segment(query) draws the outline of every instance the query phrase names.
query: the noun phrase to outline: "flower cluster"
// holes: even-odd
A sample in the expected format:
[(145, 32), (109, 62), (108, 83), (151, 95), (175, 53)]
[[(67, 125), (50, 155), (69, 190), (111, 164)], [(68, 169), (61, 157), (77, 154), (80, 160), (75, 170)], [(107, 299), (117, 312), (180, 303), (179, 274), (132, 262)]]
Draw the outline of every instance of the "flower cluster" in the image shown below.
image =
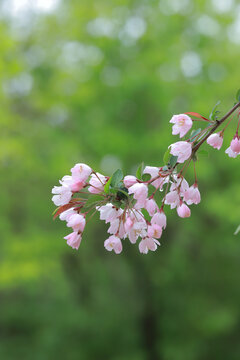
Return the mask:
[[(196, 113), (187, 113), (201, 121), (209, 122), (204, 130), (198, 129), (192, 132), (189, 138), (171, 144), (164, 157), (166, 164), (160, 167), (148, 166), (140, 166), (137, 171), (136, 176), (130, 175), (124, 176), (121, 170), (117, 170), (111, 177), (105, 176), (95, 171), (87, 165), (82, 163), (76, 164), (71, 170), (71, 175), (64, 176), (60, 181), (60, 186), (55, 186), (52, 190), (53, 195), (52, 200), (57, 207), (54, 217), (59, 216), (60, 220), (66, 221), (67, 227), (71, 228), (72, 232), (64, 238), (69, 246), (75, 249), (79, 248), (86, 223), (97, 211), (101, 218), (109, 226), (107, 231), (109, 235), (103, 244), (106, 250), (113, 251), (117, 254), (122, 252), (122, 244), (124, 240), (129, 239), (130, 243), (134, 244), (138, 243), (140, 253), (146, 254), (150, 251), (155, 251), (160, 244), (159, 240), (167, 224), (167, 218), (164, 210), (167, 205), (172, 209), (176, 209), (177, 215), (182, 218), (187, 218), (191, 216), (190, 206), (199, 204), (201, 198), (198, 186), (195, 165), (197, 158), (196, 152), (205, 140), (213, 147), (219, 150), (223, 142), (223, 135), (227, 125), (221, 132), (213, 133), (228, 116), (219, 121), (215, 119), (209, 120)], [(173, 125), (172, 132), (173, 136), (179, 134), (180, 138), (184, 137), (192, 127), (194, 120), (186, 114), (174, 115), (170, 121)], [(237, 130), (226, 153), (233, 158), (240, 154), (240, 139)], [(194, 181), (190, 187), (184, 175), (191, 162), (194, 166)], [(232, 112), (238, 107), (234, 106)]]

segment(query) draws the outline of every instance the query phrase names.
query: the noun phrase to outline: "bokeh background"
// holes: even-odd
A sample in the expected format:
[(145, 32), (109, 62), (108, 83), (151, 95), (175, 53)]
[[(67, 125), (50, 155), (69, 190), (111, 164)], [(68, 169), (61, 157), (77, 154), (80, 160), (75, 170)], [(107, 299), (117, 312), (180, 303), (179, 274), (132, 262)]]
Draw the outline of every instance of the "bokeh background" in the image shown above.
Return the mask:
[[(55, 359), (108, 360), (240, 360), (240, 294), (239, 279), (240, 249), (239, 236), (232, 235), (240, 222), (239, 159), (229, 159), (224, 152), (235, 130), (235, 124), (231, 125), (225, 137), (223, 149), (219, 151), (210, 149), (209, 158), (201, 158), (197, 166), (202, 203), (192, 209), (191, 219), (179, 219), (174, 211), (168, 216), (168, 226), (161, 239), (162, 247), (146, 256), (139, 254), (138, 248), (125, 241), (123, 254), (117, 256), (104, 250), (103, 243), (106, 238), (106, 226), (95, 218), (87, 228), (79, 252), (69, 248), (63, 239), (69, 230), (58, 220), (52, 222), (51, 188), (78, 162), (86, 162), (96, 170), (108, 175), (121, 166), (126, 173), (133, 173), (142, 160), (149, 165), (161, 166), (163, 155), (168, 145), (177, 139), (172, 136), (169, 121), (173, 114), (192, 111), (208, 116), (215, 103), (222, 99), (220, 110), (224, 113), (233, 105), (235, 93), (239, 87), (240, 29), (240, 4), (231, 0), (96, 0), (0, 0), (0, 68), (1, 140), (0, 153), (1, 171), (0, 182), (1, 186), (0, 305), (0, 359), (49, 360)], [(188, 180), (193, 183), (193, 172), (189, 171)]]

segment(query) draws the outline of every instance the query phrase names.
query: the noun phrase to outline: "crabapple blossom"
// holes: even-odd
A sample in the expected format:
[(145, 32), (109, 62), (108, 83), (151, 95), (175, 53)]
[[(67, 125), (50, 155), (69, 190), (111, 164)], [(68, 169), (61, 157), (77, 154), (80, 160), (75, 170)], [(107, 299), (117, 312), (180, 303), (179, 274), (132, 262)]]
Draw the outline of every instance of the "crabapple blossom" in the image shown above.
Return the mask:
[(72, 196), (72, 194), (71, 190), (68, 185), (64, 184), (61, 186), (54, 186), (53, 190), (52, 188), (52, 193), (55, 194), (52, 198), (52, 200), (56, 206), (61, 206), (67, 204), (70, 200)]
[(104, 189), (104, 187), (108, 179), (108, 178), (101, 174), (97, 172), (95, 175), (95, 173), (91, 175), (91, 177), (89, 183), (91, 185), (88, 190), (90, 193), (95, 194), (101, 193)]
[(122, 244), (121, 240), (117, 237), (113, 235), (109, 237), (109, 238), (105, 240), (104, 245), (105, 249), (109, 251), (113, 251), (112, 250), (117, 254), (120, 254), (122, 251)]
[(134, 199), (138, 200), (137, 201), (137, 207), (143, 207), (147, 198), (148, 194), (148, 189), (147, 185), (146, 185), (142, 183), (137, 183), (133, 185), (128, 189), (128, 193), (131, 194), (133, 194)]
[[(66, 226), (72, 228), (73, 232), (64, 237), (68, 245), (74, 249), (79, 249), (86, 223), (98, 211), (102, 220), (109, 225), (107, 232), (109, 236), (104, 242), (104, 246), (107, 251), (112, 251), (117, 254), (122, 253), (123, 243), (128, 239), (131, 244), (138, 244), (140, 253), (146, 254), (150, 251), (155, 251), (160, 244), (157, 239), (164, 236), (163, 231), (166, 227), (167, 223), (164, 206), (169, 205), (171, 210), (176, 208), (178, 216), (182, 218), (190, 217), (191, 211), (189, 206), (200, 203), (201, 197), (198, 187), (196, 167), (198, 163), (197, 151), (204, 142), (219, 150), (223, 143), (223, 134), (230, 121), (220, 132), (215, 132), (228, 117), (240, 106), (240, 101), (221, 119), (217, 120), (211, 114), (211, 121), (197, 113), (188, 113), (209, 123), (204, 130), (199, 129), (186, 141), (179, 141), (170, 145), (170, 155), (168, 150), (164, 157), (164, 164), (157, 166), (145, 166), (142, 172), (138, 170), (136, 175), (126, 175), (119, 169), (110, 177), (100, 174), (84, 163), (78, 163), (71, 169), (71, 173), (64, 176), (59, 180), (60, 186), (54, 186), (52, 190), (52, 201), (58, 207), (54, 212), (54, 220), (58, 215), (61, 221), (66, 221)], [(172, 131), (174, 135), (179, 134), (181, 138), (187, 134), (193, 123), (191, 118), (185, 114), (173, 115), (170, 121), (173, 125)], [(230, 157), (235, 158), (240, 154), (240, 139), (238, 133), (240, 122), (240, 114), (239, 112), (237, 130), (229, 146), (225, 151)], [(192, 186), (189, 186), (184, 174), (189, 170), (190, 163), (194, 161), (193, 174), (195, 181)], [(150, 180), (146, 180), (145, 174), (150, 174)]]
[(63, 238), (67, 240), (67, 244), (74, 249), (78, 249), (80, 245), (82, 238), (81, 233), (75, 232), (75, 231), (73, 232)]
[(177, 212), (178, 216), (182, 218), (186, 218), (191, 216), (191, 211), (189, 207), (185, 204), (184, 203), (180, 203), (180, 204), (177, 208)]
[(105, 220), (106, 223), (111, 222), (120, 216), (122, 213), (123, 212), (122, 209), (118, 209), (113, 205), (110, 203), (105, 204), (107, 205), (102, 206), (98, 209), (100, 213), (100, 218), (101, 220)]
[(185, 114), (181, 114), (177, 115), (174, 115), (169, 122), (174, 124), (172, 128), (172, 134), (175, 135), (179, 134), (181, 139), (191, 128), (193, 123), (191, 118), (187, 115)]
[(154, 214), (151, 220), (151, 224), (153, 225), (156, 224), (165, 229), (166, 227), (167, 219), (165, 214), (162, 209), (161, 211), (160, 209), (160, 211)]
[(147, 199), (145, 203), (144, 209), (145, 208), (148, 212), (150, 216), (153, 216), (154, 215), (158, 208), (158, 206), (155, 200), (153, 199)]
[(197, 185), (196, 183), (190, 187), (184, 192), (184, 196), (183, 198), (185, 202), (189, 205), (194, 204), (199, 204), (201, 200), (201, 196)]
[(183, 163), (188, 159), (189, 159), (192, 153), (192, 144), (188, 142), (184, 141), (180, 141), (170, 145), (171, 151), (169, 152), (173, 155), (178, 157), (178, 163)]
[(78, 182), (85, 181), (86, 181), (90, 175), (92, 171), (92, 169), (87, 165), (83, 163), (78, 163), (71, 169), (72, 177), (74, 181), (80, 181)]
[(240, 152), (240, 139), (237, 135), (231, 142), (230, 146), (232, 151), (238, 155)]
[(153, 251), (157, 250), (157, 245), (160, 245), (159, 241), (153, 238), (149, 238), (147, 237), (143, 239), (142, 239), (139, 244), (139, 249), (140, 253), (147, 254), (149, 250)]
[(72, 227), (74, 231), (78, 231), (83, 232), (86, 222), (85, 217), (82, 215), (76, 213), (76, 214), (71, 215), (67, 222), (67, 226), (70, 227)]
[(123, 182), (126, 188), (128, 188), (137, 183), (137, 179), (136, 177), (131, 175), (128, 175), (124, 177)]
[(162, 227), (156, 224), (155, 224), (148, 226), (148, 230), (147, 233), (150, 239), (151, 238), (157, 238), (157, 239), (161, 237), (162, 233)]
[(210, 135), (207, 140), (207, 143), (214, 148), (219, 150), (222, 146), (223, 142), (223, 137), (221, 133), (221, 132), (219, 133), (215, 133)]

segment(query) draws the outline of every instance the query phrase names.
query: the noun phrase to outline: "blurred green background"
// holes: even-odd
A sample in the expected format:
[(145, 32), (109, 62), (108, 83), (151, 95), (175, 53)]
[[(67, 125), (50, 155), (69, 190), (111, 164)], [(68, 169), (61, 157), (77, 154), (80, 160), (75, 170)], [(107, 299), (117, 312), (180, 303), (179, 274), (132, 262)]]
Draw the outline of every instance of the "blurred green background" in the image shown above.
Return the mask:
[[(138, 248), (125, 241), (123, 253), (118, 256), (104, 250), (103, 243), (107, 236), (105, 223), (99, 222), (97, 216), (86, 229), (79, 251), (73, 251), (62, 238), (70, 231), (58, 220), (53, 223), (51, 214), (55, 207), (51, 201), (51, 188), (78, 162), (85, 162), (96, 170), (108, 175), (121, 166), (126, 173), (133, 173), (141, 160), (150, 165), (161, 166), (163, 155), (168, 145), (178, 139), (171, 135), (170, 119), (172, 115), (188, 111), (196, 111), (207, 117), (216, 102), (222, 100), (220, 108), (224, 114), (233, 105), (235, 93), (239, 87), (240, 29), (240, 5), (232, 0), (113, 0), (32, 0), (1, 0), (0, 7), (1, 145), (0, 149), (1, 175), (0, 325), (0, 358), (4, 360), (20, 359), (117, 360), (240, 360), (240, 296), (239, 277), (240, 251), (239, 236), (232, 235), (240, 221), (239, 159), (230, 159), (224, 153), (235, 131), (235, 124), (231, 125), (224, 139), (224, 145), (220, 152), (210, 149), (209, 158), (202, 158), (197, 165), (202, 202), (196, 207), (192, 206), (191, 219), (180, 219), (173, 210), (168, 218), (168, 226), (161, 239), (162, 247), (146, 256), (139, 254)], [(189, 171), (188, 182), (193, 183), (193, 172)]]

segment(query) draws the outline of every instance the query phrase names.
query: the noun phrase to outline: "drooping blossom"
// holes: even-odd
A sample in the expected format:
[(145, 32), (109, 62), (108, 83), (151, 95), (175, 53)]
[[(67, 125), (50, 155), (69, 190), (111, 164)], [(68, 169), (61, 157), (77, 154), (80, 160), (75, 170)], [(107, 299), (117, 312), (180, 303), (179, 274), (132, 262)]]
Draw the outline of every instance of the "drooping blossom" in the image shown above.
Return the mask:
[(71, 215), (67, 222), (67, 226), (70, 227), (72, 227), (74, 231), (81, 232), (83, 232), (86, 222), (85, 217), (83, 215), (79, 214), (76, 213), (76, 214)]
[(151, 186), (152, 185), (156, 188), (161, 190), (163, 185), (168, 181), (168, 178), (165, 177), (159, 177), (160, 173), (159, 175), (160, 169), (161, 168), (150, 166), (146, 166), (143, 171), (143, 174), (150, 174), (151, 176), (151, 180), (152, 180), (158, 177), (159, 178), (151, 182)]
[(78, 163), (71, 169), (72, 175), (73, 180), (81, 182), (82, 181), (86, 181), (90, 175), (92, 171), (92, 169), (87, 165), (83, 163)]
[(122, 243), (120, 239), (116, 236), (112, 235), (107, 239), (105, 240), (104, 245), (105, 249), (109, 251), (113, 251), (112, 250), (117, 254), (120, 254), (122, 251)]
[(126, 188), (128, 188), (137, 183), (137, 178), (135, 176), (131, 175), (128, 175), (124, 177), (123, 182)]
[(165, 200), (165, 204), (170, 205), (171, 209), (175, 208), (176, 207), (180, 204), (180, 197), (178, 191), (174, 190), (175, 191), (170, 191), (166, 196)]
[(215, 133), (210, 135), (207, 140), (207, 143), (214, 148), (219, 150), (222, 146), (223, 142), (223, 137), (220, 131), (219, 133)]
[(75, 232), (75, 231), (73, 232), (63, 238), (67, 240), (67, 244), (74, 249), (78, 249), (80, 245), (82, 238), (81, 233)]
[(146, 200), (148, 195), (148, 188), (145, 184), (141, 183), (137, 183), (133, 185), (128, 189), (128, 193), (131, 194), (133, 194), (134, 199), (138, 200), (137, 201), (136, 205), (134, 206), (140, 208), (144, 206)]
[(97, 194), (102, 192), (104, 189), (104, 187), (108, 179), (108, 178), (101, 174), (97, 172), (95, 175), (95, 173), (91, 175), (91, 177), (89, 183), (91, 185), (88, 189), (89, 192), (93, 194)]
[(52, 198), (52, 200), (56, 206), (60, 206), (68, 204), (71, 199), (72, 195), (72, 194), (71, 190), (69, 186), (65, 184), (61, 185), (63, 186), (54, 186), (53, 190), (52, 188), (52, 193), (55, 194)]
[(177, 212), (178, 216), (182, 218), (186, 218), (191, 216), (191, 211), (189, 207), (185, 204), (184, 203), (180, 203), (180, 204), (177, 208)]
[(240, 140), (239, 136), (235, 136), (233, 140), (231, 142), (230, 146), (232, 151), (236, 153), (238, 155), (240, 152)]
[(158, 206), (155, 200), (153, 199), (147, 199), (145, 203), (144, 207), (148, 212), (150, 216), (153, 216), (157, 210), (158, 208)]
[(157, 249), (157, 245), (160, 245), (159, 241), (153, 238), (149, 238), (147, 237), (143, 239), (142, 239), (139, 244), (139, 249), (140, 253), (147, 254), (149, 250), (154, 251)]
[(160, 227), (165, 229), (166, 227), (167, 219), (165, 214), (163, 210), (160, 210), (160, 211), (154, 214), (151, 220), (151, 224), (153, 225), (156, 224), (160, 226)]
[(100, 213), (100, 219), (105, 221), (107, 223), (111, 222), (117, 218), (121, 215), (123, 211), (122, 209), (118, 209), (113, 205), (110, 203), (105, 204), (107, 205), (102, 206), (98, 209)]
[(193, 204), (199, 204), (201, 200), (201, 197), (197, 184), (195, 184), (190, 187), (184, 192), (184, 197), (183, 197), (185, 202), (189, 205)]
[(189, 159), (192, 153), (192, 147), (191, 143), (184, 141), (180, 141), (170, 145), (171, 149), (170, 153), (173, 155), (178, 157), (178, 163), (183, 163), (188, 159)]
[(178, 115), (174, 115), (169, 122), (174, 124), (172, 128), (172, 134), (175, 135), (179, 134), (181, 139), (191, 128), (193, 123), (191, 118), (188, 115), (184, 114), (180, 114)]
[(157, 224), (153, 224), (153, 225), (148, 226), (148, 231), (147, 231), (149, 238), (155, 238), (159, 239), (161, 237), (162, 233), (162, 227)]

